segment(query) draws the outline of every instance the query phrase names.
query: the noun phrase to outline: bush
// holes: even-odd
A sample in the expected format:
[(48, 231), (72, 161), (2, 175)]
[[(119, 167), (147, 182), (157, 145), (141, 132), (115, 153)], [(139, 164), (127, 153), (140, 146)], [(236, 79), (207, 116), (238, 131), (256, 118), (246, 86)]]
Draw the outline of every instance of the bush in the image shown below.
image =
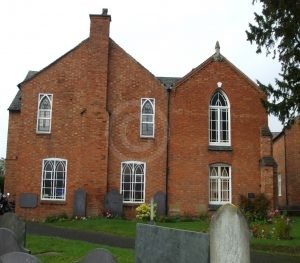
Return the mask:
[(4, 177), (2, 176), (0, 176), (0, 192), (3, 193), (4, 189)]
[(64, 214), (50, 216), (45, 219), (44, 222), (47, 223), (52, 223), (61, 221), (65, 221), (69, 219), (68, 218), (67, 214), (63, 213)]
[(274, 210), (276, 211), (271, 211), (268, 213), (267, 222), (263, 221), (259, 221), (253, 222), (250, 226), (250, 228), (252, 232), (254, 237), (258, 238), (277, 239), (290, 239), (290, 228), (291, 230), (290, 224), (290, 220), (285, 215), (281, 215), (278, 210)]
[[(149, 221), (150, 219), (151, 209), (150, 204), (147, 204), (146, 203), (139, 205), (136, 209), (136, 218), (139, 220), (145, 221)], [(154, 214), (153, 218), (155, 221), (156, 217), (156, 205), (154, 205)]]
[(267, 212), (269, 208), (270, 204), (270, 202), (266, 197), (264, 194), (258, 194), (253, 200), (246, 197), (242, 195), (240, 195), (240, 201), (239, 206), (246, 218), (249, 223), (254, 222), (258, 220), (267, 220)]

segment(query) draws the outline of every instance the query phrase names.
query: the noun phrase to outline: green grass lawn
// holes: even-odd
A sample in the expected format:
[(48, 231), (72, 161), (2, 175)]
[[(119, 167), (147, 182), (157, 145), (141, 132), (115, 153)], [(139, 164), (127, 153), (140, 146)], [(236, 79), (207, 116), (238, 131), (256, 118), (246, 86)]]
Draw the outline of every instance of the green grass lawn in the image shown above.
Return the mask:
[[(114, 235), (134, 238), (136, 234), (136, 227), (137, 221), (133, 220), (115, 219), (108, 219), (101, 217), (91, 218), (87, 220), (69, 220), (59, 221), (51, 223), (46, 223), (50, 225), (80, 230), (95, 232), (101, 232)], [(192, 231), (207, 232), (209, 225), (209, 221), (199, 221), (201, 220), (193, 221), (183, 221), (175, 220), (172, 222), (160, 222), (156, 223), (157, 225), (167, 227)]]
[(130, 263), (134, 262), (134, 251), (131, 249), (126, 249), (111, 247), (103, 245), (89, 243), (80, 241), (68, 240), (60, 238), (30, 235), (27, 235), (27, 243), (26, 247), (31, 250), (31, 253), (36, 256), (44, 263), (73, 263), (77, 262), (83, 258), (88, 252), (96, 248), (104, 248), (110, 251), (116, 258), (118, 263)]
[[(71, 220), (59, 221), (51, 223), (47, 223), (50, 225), (80, 230), (96, 232), (101, 232), (114, 235), (134, 238), (136, 233), (136, 221), (119, 219), (108, 219), (100, 217), (95, 218), (91, 218), (87, 220)], [(292, 217), (291, 221), (292, 227), (291, 232), (292, 240), (279, 240), (263, 239), (251, 238), (251, 246), (253, 249), (271, 252), (274, 253), (283, 253), (293, 255), (300, 255), (300, 217)], [(209, 227), (209, 221), (186, 221), (174, 220), (171, 222), (159, 222), (157, 225), (179, 229), (202, 232), (207, 232)]]

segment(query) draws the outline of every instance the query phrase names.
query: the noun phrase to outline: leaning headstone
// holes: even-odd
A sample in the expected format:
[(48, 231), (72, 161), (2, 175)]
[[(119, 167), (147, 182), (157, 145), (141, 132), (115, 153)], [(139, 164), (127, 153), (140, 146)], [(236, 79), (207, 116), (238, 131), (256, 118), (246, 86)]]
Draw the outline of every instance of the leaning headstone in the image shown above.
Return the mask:
[(35, 208), (37, 206), (37, 202), (38, 198), (36, 194), (30, 193), (21, 193), (19, 197), (19, 206), (22, 208)]
[(166, 214), (166, 194), (164, 192), (160, 191), (158, 192), (156, 192), (154, 196), (154, 203), (158, 204), (157, 205), (157, 215), (158, 217), (163, 216), (167, 215)]
[(250, 235), (248, 226), (246, 220), (239, 209), (235, 206), (231, 204), (226, 204), (220, 208), (213, 217), (210, 227), (210, 257), (211, 263), (230, 263), (234, 262), (245, 263), (250, 263), (250, 247), (249, 243)]
[(101, 248), (96, 248), (98, 249), (93, 250), (86, 255), (85, 258), (79, 263), (114, 263), (118, 262), (116, 260), (109, 251), (106, 250)]
[(1, 239), (0, 246), (0, 256), (12, 252), (25, 252), (23, 248), (17, 242), (15, 234), (10, 229), (4, 228), (0, 228), (0, 241)]
[(13, 231), (16, 237), (18, 244), (22, 247), (24, 247), (26, 244), (26, 223), (18, 218), (15, 213), (7, 212), (9, 213), (6, 213), (0, 217), (0, 227), (7, 228)]
[(150, 263), (165, 262), (180, 263), (184, 262), (193, 263), (209, 263), (209, 234), (204, 233), (180, 230), (152, 225), (142, 224), (137, 224), (137, 231), (135, 243), (135, 263)]
[(41, 261), (39, 259), (32, 255), (26, 253), (20, 252), (11, 252), (6, 254), (5, 254), (0, 257), (0, 262), (3, 263), (41, 263)]
[(86, 215), (86, 192), (84, 189), (80, 188), (78, 189), (76, 189), (74, 193), (74, 197), (73, 212), (73, 216), (76, 217), (85, 217)]
[(123, 211), (123, 197), (120, 193), (115, 190), (112, 190), (106, 194), (105, 197), (104, 203), (104, 207), (106, 211), (110, 210), (112, 212), (113, 216), (117, 216), (122, 217)]

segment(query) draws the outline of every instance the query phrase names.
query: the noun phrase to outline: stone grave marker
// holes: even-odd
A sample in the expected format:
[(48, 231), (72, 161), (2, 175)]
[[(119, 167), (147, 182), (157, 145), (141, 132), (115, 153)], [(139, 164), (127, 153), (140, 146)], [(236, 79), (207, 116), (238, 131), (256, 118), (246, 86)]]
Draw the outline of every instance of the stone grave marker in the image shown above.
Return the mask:
[(38, 199), (36, 194), (28, 193), (21, 193), (19, 197), (19, 206), (22, 208), (35, 208), (37, 205), (37, 201)]
[(209, 263), (209, 234), (190, 231), (186, 231), (144, 224), (137, 224), (137, 231), (135, 243), (135, 263), (150, 263), (165, 262), (180, 263), (184, 262), (193, 263)]
[(88, 253), (82, 261), (79, 262), (82, 263), (117, 263), (116, 259), (114, 258), (110, 252), (102, 248), (97, 248)]
[(250, 247), (249, 243), (250, 235), (248, 227), (246, 220), (239, 209), (235, 206), (231, 204), (227, 204), (218, 209), (218, 210), (212, 219), (210, 227), (210, 257), (211, 263), (230, 263), (234, 262), (245, 263), (250, 263)]
[(106, 211), (109, 210), (112, 212), (113, 216), (117, 216), (122, 217), (123, 213), (123, 197), (120, 193), (115, 190), (112, 190), (106, 194), (105, 197), (104, 203), (104, 207)]
[(11, 252), (6, 254), (5, 254), (0, 257), (0, 262), (3, 263), (41, 263), (41, 261), (39, 259), (32, 255), (26, 253), (20, 252)]
[(73, 216), (81, 217), (85, 217), (86, 215), (86, 192), (84, 189), (80, 188), (74, 191), (74, 195), (73, 212)]
[(15, 234), (17, 242), (21, 247), (25, 247), (26, 243), (26, 223), (18, 218), (15, 213), (9, 212), (0, 216), (0, 227), (10, 229)]
[(0, 241), (1, 239), (0, 246), (0, 256), (12, 252), (26, 252), (18, 243), (15, 236), (14, 232), (9, 229), (5, 228), (0, 228)]
[(166, 194), (164, 192), (160, 191), (158, 192), (156, 192), (154, 196), (154, 203), (158, 204), (157, 205), (157, 215), (158, 217), (163, 216), (167, 215), (166, 214)]

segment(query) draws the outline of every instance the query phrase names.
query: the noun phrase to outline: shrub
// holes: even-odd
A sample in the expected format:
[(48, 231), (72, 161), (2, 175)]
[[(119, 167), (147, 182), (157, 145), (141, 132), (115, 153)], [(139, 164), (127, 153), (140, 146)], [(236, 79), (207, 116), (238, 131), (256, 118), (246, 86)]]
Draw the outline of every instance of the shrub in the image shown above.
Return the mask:
[(0, 176), (0, 192), (3, 193), (4, 189), (4, 177), (2, 176)]
[(290, 239), (290, 220), (285, 215), (281, 215), (278, 210), (274, 210), (276, 211), (269, 211), (267, 221), (258, 221), (251, 223), (250, 228), (252, 232), (254, 237), (258, 238), (277, 239)]
[(267, 220), (267, 212), (269, 208), (270, 204), (270, 202), (266, 197), (264, 194), (258, 194), (253, 200), (246, 197), (242, 195), (240, 195), (240, 199), (239, 206), (246, 218), (249, 223), (259, 220)]
[[(145, 221), (149, 221), (150, 219), (151, 209), (150, 204), (147, 204), (146, 203), (139, 205), (136, 209), (136, 218), (139, 220)], [(153, 215), (154, 221), (156, 218), (156, 205), (154, 205), (154, 217)]]
[(68, 218), (67, 214), (63, 213), (59, 215), (48, 216), (45, 220), (46, 223), (51, 223), (60, 221), (64, 221), (68, 219)]

